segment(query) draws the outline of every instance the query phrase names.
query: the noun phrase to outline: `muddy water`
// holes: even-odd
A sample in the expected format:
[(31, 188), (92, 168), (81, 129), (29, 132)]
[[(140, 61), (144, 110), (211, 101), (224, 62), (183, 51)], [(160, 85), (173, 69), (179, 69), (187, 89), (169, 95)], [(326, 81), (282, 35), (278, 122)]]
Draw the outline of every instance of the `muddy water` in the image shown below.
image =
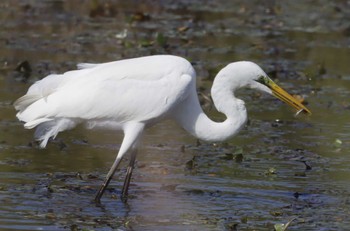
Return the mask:
[[(350, 169), (350, 64), (350, 4), (345, 1), (283, 1), (283, 3), (254, 1), (162, 1), (158, 3), (151, 1), (109, 1), (104, 3), (97, 1), (1, 1), (0, 9), (0, 230), (203, 230), (273, 230), (274, 225), (292, 221), (289, 230), (347, 230), (350, 224)], [(126, 160), (105, 195), (101, 207), (91, 202), (115, 156), (122, 137), (114, 132), (90, 131), (79, 128), (62, 134), (44, 150), (40, 150), (32, 141), (33, 132), (25, 130), (15, 117), (11, 102), (23, 94), (32, 83), (50, 73), (70, 70), (77, 62), (100, 62), (160, 53), (168, 53), (183, 56), (192, 61), (199, 76), (198, 84), (203, 94), (208, 94), (212, 79), (220, 67), (234, 60), (252, 60), (260, 64), (269, 75), (289, 91), (304, 98), (314, 115), (295, 117), (289, 108), (271, 97), (248, 90), (241, 90), (238, 95), (247, 102), (250, 121), (238, 136), (222, 145), (198, 142), (170, 121), (158, 125), (148, 131), (139, 154), (130, 190), (131, 197), (126, 205), (118, 200), (125, 171)], [(217, 121), (224, 118), (203, 100), (207, 112)], [(26, 60), (30, 67), (16, 68)]]

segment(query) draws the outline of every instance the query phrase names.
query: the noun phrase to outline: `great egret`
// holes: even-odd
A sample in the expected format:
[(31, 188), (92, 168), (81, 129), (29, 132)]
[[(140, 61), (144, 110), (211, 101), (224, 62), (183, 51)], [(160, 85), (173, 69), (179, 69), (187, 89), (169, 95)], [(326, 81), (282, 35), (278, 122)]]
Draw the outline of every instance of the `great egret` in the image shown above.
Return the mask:
[(311, 113), (307, 108), (272, 81), (262, 69), (255, 63), (246, 61), (234, 62), (223, 68), (216, 76), (211, 91), (212, 99), (217, 110), (226, 115), (226, 120), (222, 122), (215, 122), (209, 119), (200, 106), (196, 90), (196, 73), (191, 64), (183, 58), (169, 55), (158, 55), (98, 64), (84, 63), (78, 65), (78, 70), (69, 71), (63, 74), (52, 74), (32, 85), (26, 94), (13, 103), (19, 120), (25, 122), (24, 126), (27, 130), (36, 127), (35, 138), (40, 142), (40, 147), (44, 148), (51, 137), (55, 138), (58, 133), (73, 128), (78, 124), (83, 123), (89, 128), (100, 128), (120, 130), (124, 131), (124, 138), (116, 158), (95, 198), (95, 202), (100, 202), (100, 199), (119, 165), (124, 155), (130, 151), (131, 157), (122, 191), (122, 197), (125, 201), (136, 156), (138, 143), (145, 128), (149, 127), (165, 119), (172, 119), (194, 136), (204, 141), (223, 141), (237, 134), (247, 120), (247, 114), (244, 102), (234, 96), (234, 92), (239, 88), (247, 86), (273, 95), (300, 111)]

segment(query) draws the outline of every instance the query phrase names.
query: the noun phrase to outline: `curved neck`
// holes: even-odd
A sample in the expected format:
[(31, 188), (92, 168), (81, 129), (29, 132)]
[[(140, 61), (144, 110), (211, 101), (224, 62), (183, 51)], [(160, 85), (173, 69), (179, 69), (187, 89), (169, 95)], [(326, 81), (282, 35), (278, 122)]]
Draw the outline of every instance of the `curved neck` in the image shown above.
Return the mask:
[(212, 92), (213, 101), (218, 111), (224, 113), (226, 116), (226, 120), (222, 122), (215, 122), (208, 118), (201, 108), (195, 89), (193, 89), (191, 94), (176, 110), (174, 114), (175, 120), (186, 130), (194, 136), (202, 140), (213, 142), (222, 141), (226, 140), (239, 132), (245, 123), (247, 118), (246, 110), (243, 101), (234, 97), (232, 91), (224, 89), (220, 87), (220, 82), (214, 82)]

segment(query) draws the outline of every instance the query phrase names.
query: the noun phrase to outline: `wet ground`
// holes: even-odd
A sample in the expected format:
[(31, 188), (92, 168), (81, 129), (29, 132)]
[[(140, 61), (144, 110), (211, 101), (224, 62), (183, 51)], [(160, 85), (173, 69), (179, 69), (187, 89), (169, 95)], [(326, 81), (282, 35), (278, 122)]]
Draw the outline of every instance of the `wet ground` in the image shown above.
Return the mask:
[[(287, 230), (349, 230), (350, 222), (350, 64), (350, 1), (169, 1), (0, 1), (0, 230), (273, 230), (275, 225), (291, 222)], [(259, 63), (273, 79), (290, 92), (304, 99), (313, 113), (310, 117), (302, 116), (294, 117), (291, 109), (270, 96), (262, 95), (250, 90), (241, 90), (239, 96), (246, 101), (250, 120), (237, 137), (225, 143), (212, 144), (198, 141), (171, 122), (159, 124), (148, 131), (139, 154), (130, 190), (131, 197), (125, 205), (119, 199), (126, 162), (116, 175), (99, 206), (91, 202), (106, 173), (114, 159), (122, 137), (114, 132), (90, 131), (79, 128), (62, 134), (43, 151), (32, 141), (33, 131), (24, 130), (22, 124), (16, 120), (12, 102), (24, 93), (33, 82), (49, 74), (62, 72), (75, 68), (75, 64), (81, 62), (101, 62), (161, 53), (168, 53), (183, 56), (192, 62), (198, 74), (198, 84), (202, 93), (208, 95), (213, 78), (219, 69), (231, 61), (250, 60)], [(204, 107), (213, 119), (224, 119), (203, 99)]]

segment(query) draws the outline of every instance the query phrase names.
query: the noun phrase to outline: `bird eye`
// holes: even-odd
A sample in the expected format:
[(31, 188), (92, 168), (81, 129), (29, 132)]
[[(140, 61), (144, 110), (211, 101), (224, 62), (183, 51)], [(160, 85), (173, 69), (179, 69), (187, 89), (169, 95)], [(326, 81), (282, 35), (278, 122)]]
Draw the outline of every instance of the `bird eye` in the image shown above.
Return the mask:
[(254, 80), (264, 85), (266, 85), (268, 81), (267, 82), (268, 78), (265, 76), (261, 76), (256, 80)]

